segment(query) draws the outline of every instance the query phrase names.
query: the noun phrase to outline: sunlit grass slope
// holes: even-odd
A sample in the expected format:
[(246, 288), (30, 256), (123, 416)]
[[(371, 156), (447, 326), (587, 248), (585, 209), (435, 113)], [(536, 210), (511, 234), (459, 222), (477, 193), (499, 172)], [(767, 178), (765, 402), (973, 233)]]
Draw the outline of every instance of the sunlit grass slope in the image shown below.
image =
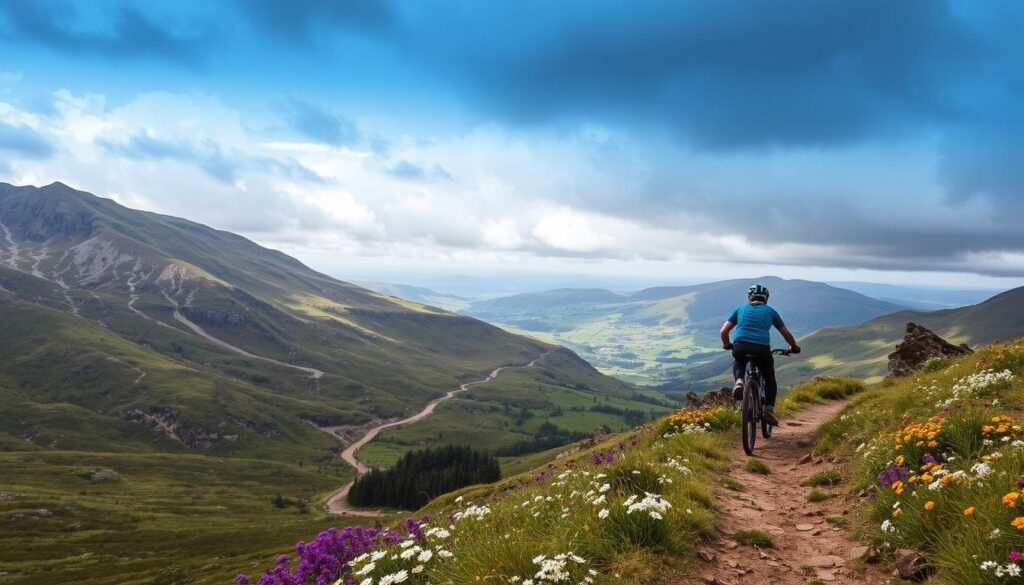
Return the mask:
[(920, 373), (862, 394), (824, 429), (817, 449), (843, 455), (851, 460), (847, 474), (855, 485), (867, 494), (862, 511), (864, 530), (874, 541), (892, 543), (895, 547), (921, 549), (938, 567), (937, 582), (961, 585), (1013, 582), (1021, 576), (1020, 555), (1024, 548), (1024, 437), (1024, 341), (992, 344), (974, 355), (953, 361), (930, 361)]

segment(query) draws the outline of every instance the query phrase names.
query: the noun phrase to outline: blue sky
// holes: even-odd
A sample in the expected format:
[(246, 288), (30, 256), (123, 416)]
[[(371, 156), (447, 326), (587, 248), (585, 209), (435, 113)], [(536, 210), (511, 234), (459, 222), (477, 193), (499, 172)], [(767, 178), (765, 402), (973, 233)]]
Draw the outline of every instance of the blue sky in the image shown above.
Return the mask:
[(188, 217), (293, 253), (316, 267), (353, 278), (374, 268), (468, 271), (509, 266), (522, 270), (686, 278), (773, 273), (814, 278), (999, 285), (1024, 282), (1024, 95), (1024, 5), (1017, 2), (868, 1), (506, 2), (248, 0), (197, 2), (0, 0), (0, 181), (43, 184), (58, 180), (137, 207)]

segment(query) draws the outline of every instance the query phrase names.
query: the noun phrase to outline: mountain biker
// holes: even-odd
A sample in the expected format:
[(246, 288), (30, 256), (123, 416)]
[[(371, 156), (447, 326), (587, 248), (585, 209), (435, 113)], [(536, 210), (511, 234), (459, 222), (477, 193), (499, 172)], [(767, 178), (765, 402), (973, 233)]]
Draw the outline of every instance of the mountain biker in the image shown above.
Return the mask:
[[(770, 341), (770, 331), (772, 326), (776, 327), (789, 345), (791, 353), (799, 353), (801, 349), (795, 338), (785, 325), (778, 313), (768, 305), (769, 290), (765, 287), (757, 283), (748, 289), (748, 304), (736, 308), (723, 325), (720, 331), (723, 349), (732, 350), (734, 359), (733, 372), (735, 383), (733, 393), (734, 400), (742, 400), (744, 376), (748, 355), (755, 355), (754, 361), (763, 376), (766, 404), (765, 421), (774, 426), (779, 424), (774, 412), (774, 407), (777, 395), (777, 384), (774, 368), (774, 358), (771, 352)], [(734, 341), (730, 342), (730, 333), (735, 329)]]

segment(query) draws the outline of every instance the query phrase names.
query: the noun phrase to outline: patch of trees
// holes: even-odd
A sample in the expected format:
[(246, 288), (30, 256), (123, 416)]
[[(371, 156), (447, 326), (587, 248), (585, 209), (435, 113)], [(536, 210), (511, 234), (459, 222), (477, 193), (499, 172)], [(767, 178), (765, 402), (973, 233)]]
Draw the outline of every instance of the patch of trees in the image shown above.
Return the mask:
[(637, 392), (634, 391), (631, 397), (632, 401), (640, 402), (668, 408), (672, 408), (673, 405), (661, 399)]
[(570, 443), (588, 438), (590, 435), (586, 433), (574, 432), (562, 429), (549, 421), (545, 421), (538, 430), (536, 437), (532, 439), (518, 441), (510, 445), (499, 448), (494, 452), (498, 456), (516, 456), (538, 452), (562, 446)]
[(379, 506), (403, 509), (417, 509), (428, 503), (434, 497), (469, 485), (493, 482), (500, 479), (500, 467), (494, 456), (487, 452), (473, 449), (469, 447), (451, 445), (408, 452), (391, 468), (386, 470), (376, 469), (364, 474), (355, 481), (348, 494), (349, 503), (356, 506)]
[(589, 408), (590, 411), (616, 415), (622, 417), (627, 424), (631, 426), (638, 426), (648, 421), (650, 417), (650, 413), (638, 410), (628, 409), (623, 409), (607, 405), (594, 405)]

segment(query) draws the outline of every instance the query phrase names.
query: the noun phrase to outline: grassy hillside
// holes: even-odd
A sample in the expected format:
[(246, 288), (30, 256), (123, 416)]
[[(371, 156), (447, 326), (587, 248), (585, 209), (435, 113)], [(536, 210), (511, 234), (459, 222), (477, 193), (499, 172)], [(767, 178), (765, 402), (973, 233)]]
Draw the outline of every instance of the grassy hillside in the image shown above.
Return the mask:
[(766, 284), (772, 292), (772, 304), (781, 312), (790, 328), (800, 336), (828, 326), (857, 323), (902, 309), (898, 305), (873, 299), (850, 291), (814, 282), (764, 277), (752, 280), (732, 280), (692, 286), (652, 288), (632, 293), (615, 293), (600, 289), (565, 289), (517, 295), (473, 303), (462, 312), (547, 340), (559, 342), (574, 350), (605, 373), (634, 383), (658, 385), (686, 378), (690, 368), (718, 357), (718, 329), (734, 308), (745, 301), (746, 288), (754, 281)]
[[(548, 411), (564, 428), (594, 430), (594, 413), (567, 409), (555, 417), (556, 403), (567, 391), (634, 409), (648, 408), (625, 384), (600, 374), (567, 350), (510, 333), (476, 319), (377, 293), (319, 274), (294, 259), (240, 237), (177, 218), (137, 211), (57, 183), (41, 188), (0, 185), (0, 395), (0, 491), (12, 497), (0, 496), (0, 570), (11, 583), (52, 583), (58, 570), (80, 583), (188, 583), (194, 574), (213, 574), (228, 562), (236, 571), (241, 558), (326, 525), (318, 502), (349, 479), (350, 471), (336, 458), (341, 444), (316, 426), (359, 425), (410, 415), (463, 382), (480, 379), (500, 365), (522, 365), (550, 353), (529, 372), (545, 385), (538, 393), (556, 398), (531, 409), (536, 417)], [(483, 405), (458, 412), (459, 429), (443, 439), (491, 449), (530, 435), (530, 430), (478, 434), (464, 431), (490, 424), (490, 411), (515, 401), (515, 382), (502, 378), (473, 390), (473, 399)], [(308, 514), (291, 505), (282, 511), (269, 502), (278, 492), (290, 501), (308, 500)], [(90, 473), (110, 467), (121, 479), (109, 484), (92, 482)], [(628, 418), (603, 412), (601, 422), (622, 429)], [(388, 453), (403, 451), (412, 443), (404, 441), (383, 446)], [(260, 535), (244, 535), (254, 524), (262, 527)], [(400, 433), (422, 434), (414, 424)], [(236, 555), (226, 543), (239, 543)], [(39, 508), (54, 515), (32, 515)]]
[(1024, 341), (993, 344), (974, 355), (956, 360), (930, 362), (920, 373), (862, 394), (825, 428), (817, 450), (846, 457), (850, 461), (846, 475), (867, 495), (861, 510), (864, 534), (880, 543), (889, 543), (895, 548), (922, 549), (938, 569), (937, 584), (975, 585), (1019, 581), (1021, 554), (1024, 549), (1024, 519), (1021, 515), (1024, 451)]
[[(182, 454), (96, 453), (73, 451), (38, 450), (29, 452), (0, 452), (0, 565), (5, 583), (16, 585), (67, 583), (102, 585), (198, 583), (228, 583), (234, 572), (282, 551), (282, 544), (326, 528), (336, 521), (318, 510), (317, 499), (350, 477), (347, 468)], [(272, 502), (278, 494), (287, 499), (288, 505), (279, 509)], [(106, 470), (116, 471), (115, 479), (102, 479)], [(300, 499), (310, 502), (308, 510), (296, 505)]]
[[(377, 579), (404, 571), (404, 582), (465, 584), (530, 579), (545, 568), (554, 575), (565, 571), (570, 582), (603, 583), (677, 583), (696, 563), (696, 544), (715, 530), (713, 487), (724, 467), (726, 438), (736, 419), (721, 411), (704, 411), (699, 416), (713, 425), (713, 431), (682, 431), (666, 422), (614, 437), (544, 468), (488, 485), (468, 488), (438, 499), (414, 516), (445, 519), (437, 522), (408, 522), (392, 531), (360, 533), (350, 528), (336, 534), (351, 537), (344, 542), (331, 532), (322, 533), (301, 553), (306, 562), (329, 555), (343, 564), (318, 564), (321, 569), (300, 582), (333, 581), (349, 571), (361, 578)], [(395, 553), (375, 560), (360, 555), (379, 551)], [(296, 564), (291, 560), (284, 565), (290, 573)], [(288, 583), (280, 575), (270, 583)], [(261, 572), (250, 572), (254, 584)]]
[[(492, 484), (472, 486), (437, 498), (402, 525), (379, 532), (347, 528), (322, 533), (294, 557), (278, 563), (263, 584), (331, 582), (346, 576), (358, 583), (369, 578), (374, 583), (446, 583), (450, 585), (527, 582), (618, 583), (661, 585), (696, 582), (701, 567), (698, 551), (708, 554), (708, 542), (719, 539), (719, 490), (741, 490), (745, 487), (727, 474), (729, 445), (737, 440), (738, 412), (732, 408), (718, 407), (677, 412), (652, 424), (593, 443), (585, 443), (529, 471)], [(800, 389), (790, 410), (811, 402), (845, 397), (864, 389), (856, 380), (819, 380)], [(295, 580), (297, 564), (308, 569)], [(261, 573), (251, 573), (248, 582), (255, 583)]]

